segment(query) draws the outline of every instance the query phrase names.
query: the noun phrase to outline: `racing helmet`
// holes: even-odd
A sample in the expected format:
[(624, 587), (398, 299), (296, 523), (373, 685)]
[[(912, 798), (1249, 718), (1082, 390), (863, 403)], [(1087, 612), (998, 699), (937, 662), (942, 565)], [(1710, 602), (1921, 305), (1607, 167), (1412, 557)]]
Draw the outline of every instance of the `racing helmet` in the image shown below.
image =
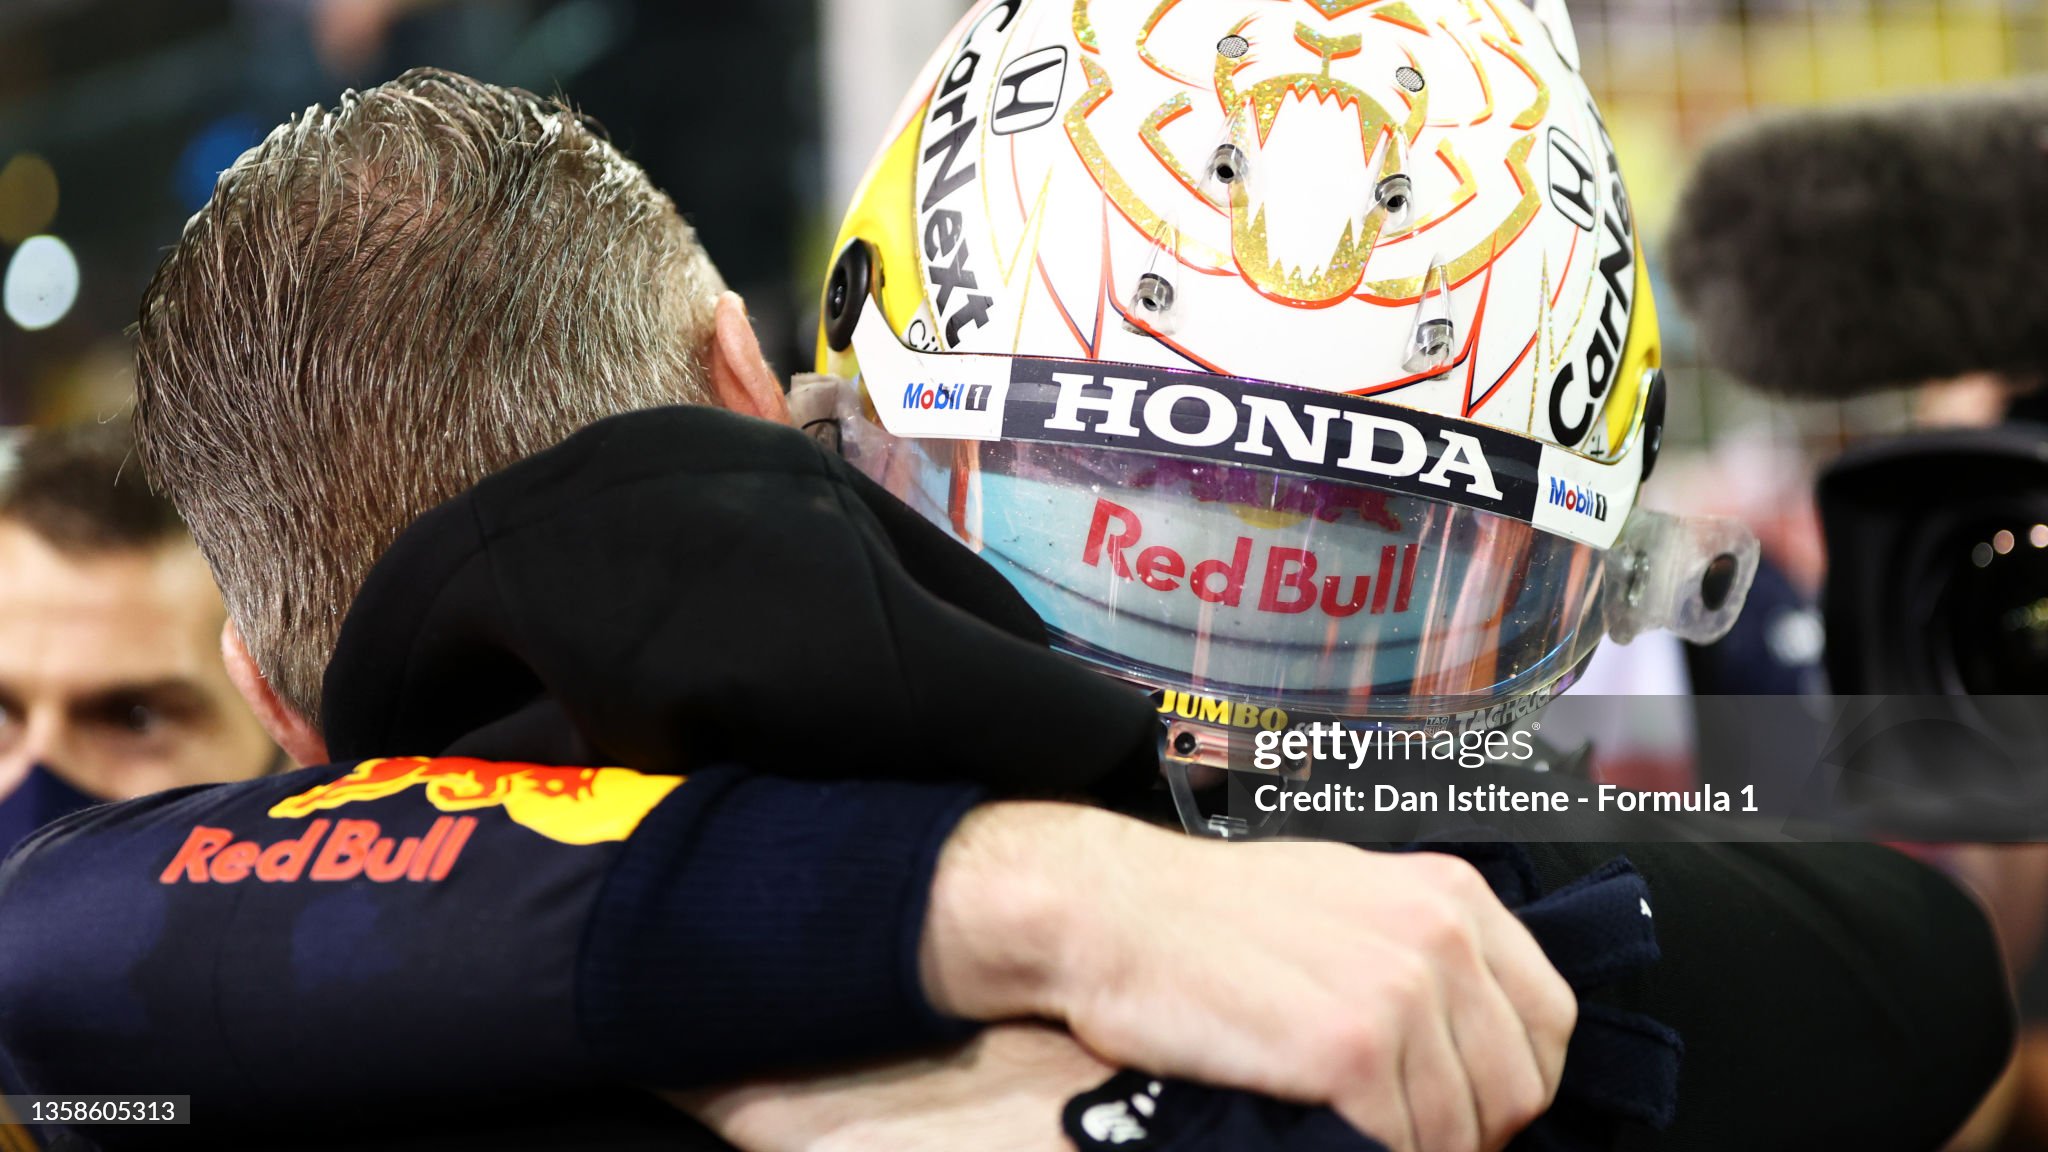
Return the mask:
[(1635, 505), (1658, 452), (1666, 401), (1654, 304), (1615, 150), (1583, 80), (1562, 0), (1104, 0), (982, 0), (960, 21), (909, 94), (840, 228), (821, 307), (817, 371), (837, 382), (841, 449), (855, 464), (1003, 572), (1071, 655), (1158, 691), (1168, 717), (1225, 730), (1283, 727), (1306, 716), (1372, 724), (1469, 714), (1545, 699), (1568, 683), (1601, 639), (1663, 626), (1708, 641), (1732, 624), (1755, 564), (1755, 540), (1736, 524), (1677, 520)]

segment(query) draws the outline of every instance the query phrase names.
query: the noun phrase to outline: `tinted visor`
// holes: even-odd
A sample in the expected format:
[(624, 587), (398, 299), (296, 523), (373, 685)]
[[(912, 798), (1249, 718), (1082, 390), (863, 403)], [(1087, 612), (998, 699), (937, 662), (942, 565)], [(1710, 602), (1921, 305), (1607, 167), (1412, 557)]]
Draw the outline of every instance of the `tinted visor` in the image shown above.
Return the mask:
[(854, 412), (844, 421), (845, 451), (856, 464), (1000, 569), (1048, 624), (1062, 649), (1116, 675), (1150, 685), (1339, 716), (1416, 716), (1468, 710), (1540, 690), (1571, 670), (1599, 639), (1593, 618), (1603, 571), (1603, 552), (1510, 518), (1467, 506), (1350, 483), (1139, 451), (1008, 441), (898, 440)]

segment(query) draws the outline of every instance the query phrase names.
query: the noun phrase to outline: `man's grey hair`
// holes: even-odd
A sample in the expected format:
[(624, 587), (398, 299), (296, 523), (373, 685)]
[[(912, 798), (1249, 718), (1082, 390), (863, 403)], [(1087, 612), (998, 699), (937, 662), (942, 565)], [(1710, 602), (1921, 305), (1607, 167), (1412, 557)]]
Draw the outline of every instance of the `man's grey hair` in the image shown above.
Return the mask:
[(298, 114), (226, 170), (146, 290), (137, 331), (137, 438), (146, 469), (187, 518), (257, 666), (286, 705), (317, 722), (323, 678), (343, 616), (374, 562), (408, 523), (486, 476), (609, 414), (707, 398), (706, 361), (721, 277), (671, 202), (588, 121), (557, 103), (438, 70), (414, 70), (389, 83)]

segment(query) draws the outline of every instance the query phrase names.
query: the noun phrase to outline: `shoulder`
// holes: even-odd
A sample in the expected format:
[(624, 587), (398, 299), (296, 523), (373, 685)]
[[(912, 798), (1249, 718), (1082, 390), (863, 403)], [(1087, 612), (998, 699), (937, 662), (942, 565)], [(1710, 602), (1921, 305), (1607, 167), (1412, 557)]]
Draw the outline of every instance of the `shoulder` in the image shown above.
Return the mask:
[(0, 865), (0, 907), (14, 914), (90, 901), (95, 893), (142, 883), (160, 886), (354, 880), (440, 881), (483, 839), (582, 848), (622, 841), (684, 781), (680, 776), (647, 775), (621, 768), (546, 766), (455, 758), (406, 757), (312, 767), (250, 781), (179, 789), (74, 813), (34, 833)]
[(334, 765), (302, 769), (249, 781), (194, 786), (168, 790), (132, 800), (92, 806), (51, 822), (22, 840), (0, 865), (0, 893), (15, 892), (25, 878), (40, 874), (50, 862), (82, 855), (110, 864), (129, 853), (151, 849), (166, 836), (180, 836), (196, 823), (238, 821), (245, 813), (257, 812), (301, 789), (317, 786), (346, 774), (354, 765)]
[[(447, 758), (404, 758), (315, 767), (258, 780), (173, 791), (76, 813), (38, 832), (0, 867), (0, 922), (24, 929), (0, 932), (0, 1040), (30, 1082), (84, 1091), (176, 1082), (229, 1108), (312, 1105), (316, 1088), (369, 1098), (462, 1067), (480, 1083), (530, 1068), (576, 1066), (581, 1048), (574, 1017), (574, 976), (590, 909), (625, 840), (683, 781), (612, 768), (554, 767)], [(247, 1059), (247, 1053), (289, 1053), (290, 1062)], [(306, 1036), (325, 1037), (315, 1052), (303, 1050)]]

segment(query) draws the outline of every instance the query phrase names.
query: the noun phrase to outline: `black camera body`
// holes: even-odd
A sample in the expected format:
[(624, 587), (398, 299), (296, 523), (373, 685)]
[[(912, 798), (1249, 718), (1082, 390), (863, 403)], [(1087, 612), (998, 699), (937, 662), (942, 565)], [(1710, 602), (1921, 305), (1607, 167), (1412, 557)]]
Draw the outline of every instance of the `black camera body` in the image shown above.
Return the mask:
[(1917, 433), (1854, 447), (1824, 472), (1816, 488), (1829, 560), (1824, 603), (1829, 677), (1836, 693), (1999, 696), (2048, 694), (2048, 427), (2014, 423), (1982, 428)]
[(1872, 827), (1921, 838), (2034, 839), (2048, 831), (2048, 655), (2048, 426), (2009, 423), (1992, 427), (1915, 433), (1855, 447), (1824, 472), (1816, 488), (1829, 561), (1823, 608), (1838, 738), (1832, 759), (1844, 772), (1840, 793)]

